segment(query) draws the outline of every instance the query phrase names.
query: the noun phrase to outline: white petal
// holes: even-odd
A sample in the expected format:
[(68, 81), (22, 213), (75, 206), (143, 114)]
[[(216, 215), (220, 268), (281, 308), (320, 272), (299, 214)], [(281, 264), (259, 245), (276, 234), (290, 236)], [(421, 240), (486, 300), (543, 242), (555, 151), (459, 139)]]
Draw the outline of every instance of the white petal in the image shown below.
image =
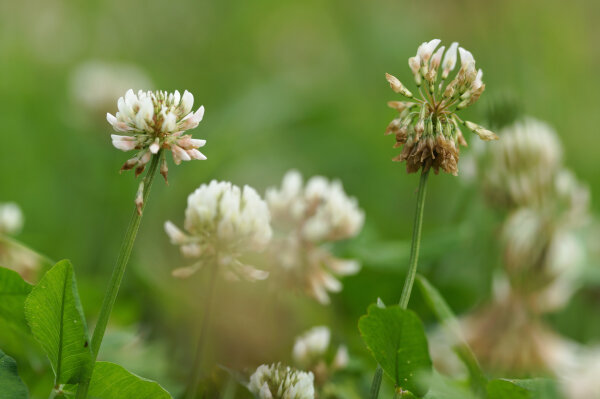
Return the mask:
[(465, 49), (461, 47), (459, 47), (459, 51), (461, 60), (461, 65), (462, 69), (467, 69), (472, 63), (474, 66), (475, 62), (474, 57), (473, 57), (472, 53)]
[[(118, 149), (122, 151), (130, 151), (136, 148), (137, 143), (134, 138), (125, 136), (111, 135), (112, 141), (113, 146)], [(133, 139), (133, 141), (131, 140), (129, 139)]]
[(194, 116), (196, 120), (198, 123), (202, 121), (205, 110), (204, 106), (201, 106), (194, 114)]
[(202, 147), (206, 144), (206, 140), (200, 139), (191, 139), (189, 140), (192, 146), (197, 148)]
[(176, 245), (180, 245), (184, 244), (188, 242), (188, 237), (176, 226), (170, 221), (166, 221), (164, 225), (165, 232), (166, 232), (170, 239), (171, 243)]
[(191, 149), (186, 151), (186, 152), (190, 157), (191, 159), (200, 160), (206, 160), (207, 158), (202, 153), (195, 149)]
[(457, 57), (458, 42), (453, 42), (446, 53), (444, 57), (443, 64), (442, 68), (443, 66), (444, 71), (447, 71), (446, 74), (455, 68)]
[(188, 114), (191, 110), (193, 106), (194, 98), (192, 94), (189, 91), (185, 90), (181, 100), (180, 105), (182, 108), (182, 113), (184, 114)]
[(175, 164), (179, 165), (182, 161), (190, 161), (191, 159), (187, 152), (185, 151), (180, 147), (176, 145), (172, 145), (171, 147)]
[(106, 116), (107, 122), (114, 126), (117, 122), (117, 118), (111, 114), (109, 113), (107, 113)]
[(438, 68), (440, 65), (443, 53), (445, 49), (445, 46), (441, 46), (434, 54), (432, 57), (431, 62), (431, 66), (435, 68)]

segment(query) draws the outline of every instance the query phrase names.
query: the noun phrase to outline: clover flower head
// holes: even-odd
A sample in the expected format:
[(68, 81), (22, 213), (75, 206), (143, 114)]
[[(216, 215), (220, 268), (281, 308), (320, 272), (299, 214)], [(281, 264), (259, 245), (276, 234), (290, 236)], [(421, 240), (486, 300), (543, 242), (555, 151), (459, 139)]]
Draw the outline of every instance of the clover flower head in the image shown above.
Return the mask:
[(273, 220), (273, 224), (280, 233), (273, 241), (269, 251), (282, 274), (286, 274), (291, 285), (297, 286), (299, 279), (307, 292), (323, 304), (329, 303), (328, 292), (339, 292), (342, 288), (342, 284), (334, 275), (348, 275), (357, 273), (360, 267), (357, 261), (340, 259), (333, 256), (322, 244), (346, 239), (356, 236), (360, 231), (364, 222), (364, 213), (359, 207), (356, 199), (348, 196), (344, 191), (341, 182), (328, 180), (320, 176), (312, 177), (304, 186), (302, 177), (298, 171), (290, 171), (285, 176), (280, 188), (267, 189), (266, 198)]
[(266, 199), (272, 212), (275, 223), (302, 223), (301, 234), (308, 240), (316, 242), (323, 241), (335, 241), (350, 238), (358, 234), (364, 222), (364, 213), (360, 210), (356, 199), (347, 196), (339, 180), (330, 181), (321, 176), (313, 176), (303, 188), (302, 175), (293, 169), (285, 175), (280, 189), (274, 188), (267, 190)]
[(299, 371), (278, 363), (269, 365), (260, 365), (250, 379), (248, 389), (260, 399), (315, 399), (314, 382), (314, 376), (312, 372)]
[(0, 203), (0, 235), (5, 234), (14, 234), (19, 233), (23, 226), (23, 216), (22, 212), (20, 208), (16, 203), (9, 202), (7, 203)]
[[(126, 133), (127, 135), (111, 135), (113, 146), (122, 151), (138, 150), (137, 154), (125, 163), (121, 170), (135, 169), (136, 176), (142, 173), (153, 154), (157, 154), (162, 149), (171, 151), (175, 164), (179, 165), (182, 161), (203, 160), (207, 158), (197, 149), (205, 145), (206, 140), (193, 139), (191, 135), (184, 135), (184, 131), (196, 128), (204, 116), (204, 106), (192, 113), (194, 99), (192, 94), (186, 90), (182, 96), (178, 91), (171, 93), (164, 91), (140, 91), (136, 94), (130, 89), (118, 101), (118, 111), (115, 116), (107, 113), (107, 120), (112, 126), (115, 131)], [(168, 170), (166, 160), (163, 158), (160, 170), (166, 181)]]
[[(394, 134), (396, 139), (395, 147), (404, 146), (401, 153), (393, 161), (406, 161), (408, 174), (421, 170), (426, 171), (432, 167), (437, 174), (440, 168), (447, 173), (458, 175), (459, 145), (467, 145), (459, 126), (464, 126), (484, 140), (494, 140), (498, 138), (494, 133), (470, 121), (464, 121), (458, 117), (457, 112), (469, 106), (478, 100), (485, 88), (482, 78), (483, 72), (475, 69), (475, 61), (471, 53), (453, 42), (446, 52), (444, 46), (438, 47), (441, 41), (434, 39), (419, 46), (416, 56), (409, 58), (409, 66), (413, 74), (420, 96), (416, 96), (394, 76), (386, 73), (386, 78), (394, 92), (401, 94), (410, 101), (392, 101), (387, 104), (400, 113), (388, 126), (385, 134)], [(457, 49), (460, 56), (461, 66), (453, 79), (447, 82), (448, 75), (456, 68), (457, 58)]]
[(203, 184), (188, 197), (184, 226), (185, 233), (169, 221), (165, 223), (165, 229), (173, 244), (179, 245), (183, 256), (199, 259), (195, 265), (175, 270), (174, 275), (178, 277), (186, 277), (195, 272), (204, 262), (216, 260), (219, 265), (226, 268), (226, 276), (233, 279), (261, 280), (267, 278), (268, 274), (242, 262), (238, 258), (246, 253), (259, 252), (265, 248), (271, 239), (270, 214), (266, 203), (253, 188), (246, 186), (241, 189), (232, 183), (213, 180), (208, 184)]
[(502, 129), (501, 133), (502, 139), (498, 144), (488, 149), (485, 153), (485, 160), (489, 162), (484, 169), (483, 176), (487, 194), (492, 202), (509, 206), (537, 206), (549, 199), (548, 192), (551, 191), (562, 163), (562, 148), (555, 131), (546, 123), (531, 118), (527, 118)]

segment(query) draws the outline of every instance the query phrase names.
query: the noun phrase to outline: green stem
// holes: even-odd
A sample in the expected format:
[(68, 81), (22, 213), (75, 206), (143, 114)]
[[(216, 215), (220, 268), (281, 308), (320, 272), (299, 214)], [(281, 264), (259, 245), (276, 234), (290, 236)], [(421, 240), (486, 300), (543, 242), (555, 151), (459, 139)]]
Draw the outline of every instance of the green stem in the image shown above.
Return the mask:
[(414, 222), (408, 273), (405, 280), (399, 303), (402, 309), (406, 309), (408, 305), (417, 270), (418, 260), (420, 247), (424, 207), (426, 192), (426, 186), (429, 170), (421, 173), (417, 197), (417, 204)]
[(234, 399), (237, 389), (237, 384), (234, 378), (230, 375), (222, 397), (222, 399)]
[[(417, 270), (419, 252), (420, 246), (422, 226), (426, 190), (426, 186), (429, 170), (421, 173), (417, 197), (417, 202), (414, 222), (408, 273), (405, 280), (399, 303), (401, 308), (406, 309), (409, 301)], [(377, 399), (381, 383), (383, 371), (380, 365), (378, 365), (372, 383), (370, 391), (370, 399)]]
[(382, 379), (383, 375), (383, 370), (379, 364), (378, 364), (372, 381), (369, 398), (372, 399), (377, 399), (378, 397)]
[[(146, 203), (147, 204), (149, 193), (161, 159), (162, 155), (162, 149), (159, 153), (153, 156), (150, 166), (143, 180), (144, 187), (143, 198), (143, 202), (140, 213), (135, 207), (121, 247), (117, 261), (114, 267), (108, 288), (105, 294), (103, 302), (93, 334), (91, 344), (92, 357), (94, 362), (97, 357), (106, 329), (126, 269), (139, 228)], [(76, 399), (83, 399), (87, 397), (87, 393), (92, 376), (90, 374), (87, 378), (79, 384), (76, 395)]]
[(218, 266), (218, 251), (215, 255), (215, 261), (210, 270), (210, 275), (208, 279), (208, 296), (205, 305), (204, 313), (201, 326), (200, 334), (198, 339), (196, 352), (190, 376), (190, 381), (187, 388), (186, 399), (195, 399), (197, 394), (197, 390), (201, 377), (201, 368), (204, 351), (204, 343), (210, 322), (212, 303), (214, 295), (216, 282), (216, 278), (219, 267)]

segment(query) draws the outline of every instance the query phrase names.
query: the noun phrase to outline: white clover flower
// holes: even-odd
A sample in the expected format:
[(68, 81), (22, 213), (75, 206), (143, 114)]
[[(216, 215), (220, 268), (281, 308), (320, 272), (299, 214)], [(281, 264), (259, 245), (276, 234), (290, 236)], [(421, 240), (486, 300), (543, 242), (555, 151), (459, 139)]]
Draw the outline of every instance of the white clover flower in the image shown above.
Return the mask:
[(347, 196), (343, 189), (341, 182), (337, 180), (331, 182), (322, 176), (314, 176), (307, 182), (306, 186), (302, 188), (302, 177), (299, 172), (292, 170), (285, 174), (282, 184), (281, 189), (273, 188), (267, 190), (266, 199), (273, 215), (274, 220), (294, 223), (303, 222), (301, 233), (307, 239), (313, 241), (335, 241), (350, 238), (358, 234), (364, 222), (364, 213), (360, 210), (356, 199)]
[(114, 103), (114, 99), (119, 97), (129, 88), (147, 88), (153, 86), (150, 79), (144, 71), (138, 66), (134, 64), (100, 61), (102, 60), (90, 60), (82, 63), (75, 68), (71, 76), (70, 83), (70, 90), (74, 103), (93, 114), (104, 115), (107, 110), (111, 109)]
[(227, 268), (225, 276), (235, 279), (242, 277), (251, 281), (266, 279), (268, 274), (243, 263), (238, 259), (242, 254), (262, 251), (268, 244), (271, 238), (270, 215), (267, 205), (252, 187), (246, 186), (242, 189), (228, 182), (219, 182), (214, 180), (207, 184), (203, 184), (188, 197), (188, 205), (185, 212), (184, 233), (168, 220), (165, 224), (165, 229), (173, 244), (180, 246), (181, 251), (184, 256), (200, 259), (197, 263), (190, 267), (174, 270), (174, 276), (186, 277), (195, 272), (204, 262), (211, 261), (217, 256), (219, 265)]
[(312, 372), (305, 372), (286, 367), (279, 363), (270, 365), (260, 365), (250, 379), (248, 389), (260, 399), (315, 399), (314, 382), (314, 376)]
[(0, 203), (0, 234), (14, 234), (19, 233), (23, 226), (23, 215), (21, 210), (19, 206), (15, 203), (10, 202), (8, 203)]
[[(197, 127), (204, 114), (204, 106), (200, 107), (196, 112), (192, 112), (194, 99), (192, 94), (186, 90), (182, 96), (178, 90), (171, 94), (164, 91), (139, 91), (136, 95), (132, 90), (128, 90), (125, 95), (118, 100), (118, 111), (115, 116), (107, 113), (107, 119), (115, 131), (127, 133), (129, 135), (112, 135), (112, 142), (115, 147), (123, 151), (138, 150), (137, 154), (123, 165), (122, 170), (136, 169), (136, 176), (142, 172), (154, 153), (155, 155), (162, 149), (171, 150), (174, 162), (178, 165), (183, 161), (207, 159), (198, 149), (206, 144), (206, 140), (194, 139), (189, 135), (183, 135), (184, 132)], [(163, 157), (161, 172), (166, 180), (168, 170), (166, 161)]]
[(538, 314), (558, 308), (565, 304), (577, 287), (585, 251), (577, 236), (577, 231), (588, 219), (589, 191), (562, 164), (562, 149), (556, 133), (545, 123), (529, 118), (507, 127), (501, 132), (503, 138), (499, 143), (480, 154), (482, 169), (481, 175), (484, 188), (490, 203), (498, 208), (509, 212), (501, 232), (504, 257), (504, 267), (511, 285), (511, 290), (526, 298), (530, 307)]
[[(446, 50), (445, 45), (437, 48), (441, 41), (434, 39), (419, 46), (416, 56), (409, 58), (409, 65), (419, 91), (420, 98), (407, 89), (395, 76), (386, 73), (386, 78), (394, 92), (398, 93), (411, 101), (392, 101), (387, 104), (400, 113), (388, 126), (385, 134), (394, 134), (396, 139), (395, 148), (403, 147), (402, 152), (392, 160), (401, 162), (406, 161), (407, 172), (427, 171), (432, 167), (437, 175), (441, 169), (447, 173), (458, 175), (459, 147), (467, 145), (459, 125), (463, 125), (485, 141), (495, 140), (499, 138), (491, 131), (469, 121), (463, 121), (457, 113), (477, 101), (486, 87), (482, 80), (483, 72), (476, 70), (473, 55), (455, 42)], [(457, 49), (460, 54), (461, 66), (453, 80), (446, 82), (448, 75), (455, 68), (457, 60)], [(442, 69), (441, 78), (439, 73)]]
[(299, 171), (290, 171), (284, 177), (281, 188), (271, 188), (267, 190), (266, 199), (273, 218), (273, 224), (282, 233), (273, 241), (269, 252), (284, 278), (290, 281), (290, 285), (297, 286), (299, 280), (308, 293), (324, 304), (330, 303), (327, 292), (339, 292), (342, 288), (341, 282), (333, 276), (355, 274), (360, 269), (358, 262), (351, 260), (344, 260), (336, 258), (320, 244), (351, 238), (359, 233), (364, 222), (364, 213), (359, 208), (355, 198), (348, 197), (339, 181), (332, 182), (321, 176), (312, 177), (304, 187)]
[(329, 328), (325, 326), (317, 326), (307, 331), (296, 339), (293, 348), (292, 356), (295, 362), (302, 365), (309, 365), (316, 358), (323, 356), (329, 347), (331, 335)]

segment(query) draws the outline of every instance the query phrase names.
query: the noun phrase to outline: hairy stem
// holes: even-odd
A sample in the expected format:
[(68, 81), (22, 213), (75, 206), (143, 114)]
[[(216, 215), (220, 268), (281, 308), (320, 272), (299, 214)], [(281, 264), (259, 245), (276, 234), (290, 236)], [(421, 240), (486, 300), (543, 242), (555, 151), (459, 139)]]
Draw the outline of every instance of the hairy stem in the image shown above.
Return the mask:
[[(91, 344), (92, 358), (95, 363), (105, 332), (125, 272), (139, 228), (143, 214), (143, 210), (147, 202), (151, 187), (161, 159), (162, 155), (162, 149), (159, 153), (153, 156), (150, 166), (143, 180), (144, 188), (143, 197), (142, 212), (138, 211), (137, 206), (133, 211), (116, 263), (113, 270), (109, 285), (107, 289), (93, 334)], [(87, 397), (87, 393), (91, 379), (91, 373), (86, 379), (80, 383), (77, 390), (76, 399), (83, 399)]]
[(201, 377), (201, 368), (204, 351), (204, 344), (210, 322), (213, 298), (214, 296), (216, 281), (216, 277), (219, 269), (218, 252), (215, 255), (215, 260), (211, 266), (208, 279), (208, 296), (206, 300), (204, 312), (194, 360), (186, 393), (186, 399), (196, 399), (197, 390)]
[[(417, 270), (419, 252), (420, 246), (422, 226), (426, 190), (426, 186), (429, 170), (421, 173), (417, 197), (416, 211), (414, 221), (408, 273), (405, 280), (399, 304), (403, 310), (407, 308), (415, 278)], [(380, 365), (378, 365), (372, 383), (370, 391), (370, 399), (377, 399), (381, 383), (383, 371)]]

